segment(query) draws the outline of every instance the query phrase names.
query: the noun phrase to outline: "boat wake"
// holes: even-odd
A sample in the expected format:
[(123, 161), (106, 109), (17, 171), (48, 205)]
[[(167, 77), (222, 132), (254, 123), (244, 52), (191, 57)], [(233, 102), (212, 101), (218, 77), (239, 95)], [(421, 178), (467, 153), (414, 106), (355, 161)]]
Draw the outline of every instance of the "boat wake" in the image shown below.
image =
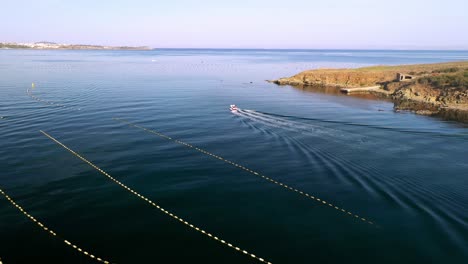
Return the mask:
[[(269, 114), (252, 110), (239, 109), (235, 114), (240, 117), (243, 124), (259, 133), (266, 135), (285, 144), (295, 153), (303, 157), (306, 163), (313, 164), (318, 164), (326, 176), (323, 181), (344, 186), (354, 186), (363, 191), (370, 197), (378, 201), (383, 201), (391, 206), (403, 209), (410, 215), (417, 213), (428, 215), (433, 220), (433, 224), (439, 225), (442, 233), (452, 229), (451, 235), (459, 246), (463, 244), (463, 236), (459, 235), (456, 230), (466, 230), (468, 223), (466, 217), (461, 212), (468, 210), (461, 194), (456, 191), (440, 186), (436, 189), (425, 181), (425, 173), (418, 173), (411, 175), (406, 175), (400, 172), (393, 175), (384, 171), (375, 164), (376, 159), (390, 160), (394, 157), (411, 150), (410, 144), (396, 143), (389, 144), (388, 140), (350, 133), (339, 129), (325, 126), (320, 122), (310, 123), (291, 120), (283, 116)], [(376, 154), (377, 150), (384, 146), (388, 146), (385, 150)], [(388, 145), (394, 146), (389, 150)], [(284, 133), (289, 131), (294, 133)]]
[(310, 136), (318, 137), (322, 138), (325, 137), (331, 141), (340, 142), (344, 140), (350, 142), (361, 144), (369, 142), (369, 137), (340, 130), (330, 127), (328, 127), (318, 124), (307, 123), (290, 120), (286, 118), (252, 110), (247, 110), (238, 108), (237, 113), (239, 116), (273, 127), (279, 128), (303, 134)]
[(300, 121), (307, 121), (318, 122), (324, 124), (338, 125), (342, 125), (354, 127), (363, 127), (380, 130), (390, 131), (404, 133), (422, 135), (426, 135), (436, 137), (448, 137), (461, 139), (468, 140), (468, 133), (443, 133), (435, 131), (427, 130), (414, 130), (406, 128), (390, 127), (359, 123), (342, 121), (325, 119), (318, 118), (302, 117), (269, 113), (259, 111), (247, 110), (243, 111), (249, 111), (268, 116), (291, 120)]

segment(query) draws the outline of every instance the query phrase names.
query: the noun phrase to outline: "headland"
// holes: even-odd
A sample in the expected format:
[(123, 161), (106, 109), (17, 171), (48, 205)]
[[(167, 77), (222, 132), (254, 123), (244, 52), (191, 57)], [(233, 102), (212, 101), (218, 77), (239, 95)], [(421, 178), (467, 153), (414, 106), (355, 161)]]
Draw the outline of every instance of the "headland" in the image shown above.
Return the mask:
[(392, 99), (395, 110), (405, 110), (412, 111), (418, 114), (443, 117), (445, 119), (468, 123), (468, 61), (458, 62), (393, 66), (379, 66), (351, 69), (318, 69), (305, 71), (291, 77), (270, 81), (280, 85), (303, 86), (330, 86), (350, 94), (357, 93), (371, 93), (378, 96)]

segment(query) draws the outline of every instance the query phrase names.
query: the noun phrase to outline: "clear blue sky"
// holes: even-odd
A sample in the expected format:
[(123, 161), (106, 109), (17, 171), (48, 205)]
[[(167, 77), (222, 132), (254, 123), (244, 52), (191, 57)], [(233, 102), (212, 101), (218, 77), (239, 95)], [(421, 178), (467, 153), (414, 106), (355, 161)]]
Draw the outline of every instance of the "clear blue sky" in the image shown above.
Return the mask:
[(23, 42), (32, 42), (45, 40), (63, 43), (74, 43), (116, 45), (148, 45), (153, 47), (224, 48), (334, 48), (366, 49), (370, 48), (411, 49), (468, 49), (468, 0), (325, 0), (321, 1), (307, 0), (237, 0), (233, 1), (213, 0), (117, 0), (110, 1), (97, 0), (2, 0), (0, 7), (0, 41)]

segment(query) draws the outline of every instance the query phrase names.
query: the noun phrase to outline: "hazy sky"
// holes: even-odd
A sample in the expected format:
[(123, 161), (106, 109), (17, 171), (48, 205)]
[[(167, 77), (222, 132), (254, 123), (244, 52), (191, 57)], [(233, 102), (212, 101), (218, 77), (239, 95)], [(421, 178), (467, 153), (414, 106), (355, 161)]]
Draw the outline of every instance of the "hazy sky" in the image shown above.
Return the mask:
[(0, 9), (0, 41), (22, 42), (51, 41), (63, 43), (73, 43), (115, 45), (148, 45), (153, 47), (272, 48), (342, 48), (358, 49), (379, 48), (404, 49), (468, 49), (468, 0), (325, 0), (321, 1), (307, 0), (232, 0), (228, 1), (216, 0), (115, 0), (111, 1), (95, 0), (1, 0)]

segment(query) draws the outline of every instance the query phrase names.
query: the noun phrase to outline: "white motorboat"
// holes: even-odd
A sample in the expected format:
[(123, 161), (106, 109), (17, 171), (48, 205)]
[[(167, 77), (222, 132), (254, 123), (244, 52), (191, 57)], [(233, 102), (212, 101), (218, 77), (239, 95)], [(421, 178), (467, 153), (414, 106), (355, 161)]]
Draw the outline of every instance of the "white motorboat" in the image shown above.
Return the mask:
[(237, 106), (233, 104), (234, 105), (230, 105), (230, 111), (233, 112), (238, 112), (238, 107)]

